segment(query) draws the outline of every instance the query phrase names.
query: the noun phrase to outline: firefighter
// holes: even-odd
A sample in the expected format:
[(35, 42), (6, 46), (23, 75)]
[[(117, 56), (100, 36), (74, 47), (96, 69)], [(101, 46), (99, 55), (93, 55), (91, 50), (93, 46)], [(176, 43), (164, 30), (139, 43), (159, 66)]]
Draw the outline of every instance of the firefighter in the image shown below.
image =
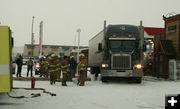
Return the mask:
[(22, 66), (23, 64), (23, 59), (21, 55), (20, 55), (16, 61), (17, 67), (18, 65), (17, 73), (16, 77), (21, 77)]
[(43, 75), (44, 71), (44, 57), (42, 55), (40, 58), (40, 76), (41, 78), (44, 74)]
[(72, 83), (72, 79), (76, 69), (77, 65), (77, 64), (73, 56), (70, 56), (69, 65), (69, 72), (68, 81), (71, 81)]
[(59, 55), (57, 59), (58, 66), (57, 70), (58, 68), (57, 74), (56, 81), (60, 82), (61, 72), (61, 57)]
[(46, 56), (46, 57), (44, 61), (44, 74), (45, 78), (48, 78), (48, 69), (49, 59), (47, 55)]
[(31, 71), (31, 78), (33, 74), (32, 75), (33, 67), (33, 61), (31, 57), (30, 57), (27, 63), (27, 78), (29, 74), (29, 71)]
[(86, 84), (84, 84), (85, 82), (85, 75), (87, 64), (86, 59), (85, 61), (85, 56), (82, 52), (82, 54), (80, 54), (80, 62), (78, 64), (78, 70), (80, 77), (79, 75), (79, 80), (80, 84), (78, 85), (83, 86)]
[(64, 56), (64, 60), (62, 61), (61, 68), (63, 76), (62, 82), (62, 86), (67, 86), (66, 82), (67, 80), (68, 66), (68, 57), (66, 56)]
[(50, 83), (52, 86), (53, 82), (55, 85), (56, 80), (57, 70), (58, 64), (56, 60), (55, 54), (51, 54), (51, 60), (49, 62), (48, 67), (48, 71), (50, 74)]

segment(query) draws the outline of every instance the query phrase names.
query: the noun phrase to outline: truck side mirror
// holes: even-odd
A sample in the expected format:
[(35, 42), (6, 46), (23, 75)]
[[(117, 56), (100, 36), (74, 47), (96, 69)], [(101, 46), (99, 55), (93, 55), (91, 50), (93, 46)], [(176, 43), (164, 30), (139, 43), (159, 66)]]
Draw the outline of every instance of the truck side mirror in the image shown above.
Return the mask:
[(98, 43), (98, 51), (102, 51), (102, 43)]

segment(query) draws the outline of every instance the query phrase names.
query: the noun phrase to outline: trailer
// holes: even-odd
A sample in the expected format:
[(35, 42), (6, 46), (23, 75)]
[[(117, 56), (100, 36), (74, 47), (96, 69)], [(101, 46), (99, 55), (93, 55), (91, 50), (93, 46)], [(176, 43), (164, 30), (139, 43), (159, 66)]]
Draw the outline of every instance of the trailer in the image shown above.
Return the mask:
[(89, 41), (89, 48), (88, 65), (91, 69), (91, 74), (95, 74), (96, 78), (99, 74), (101, 74), (102, 82), (112, 79), (120, 78), (125, 79), (132, 80), (138, 83), (141, 83), (141, 77), (143, 76), (142, 67), (142, 60), (143, 48), (145, 51), (145, 47), (144, 49), (143, 46), (141, 35), (140, 26), (128, 25), (121, 24), (119, 25), (110, 25), (106, 27), (105, 23), (104, 29), (91, 39)]
[(0, 53), (1, 51), (0, 56), (0, 93), (5, 92), (10, 92), (13, 84), (12, 81), (13, 83), (12, 72), (12, 50), (13, 40), (11, 36), (11, 31), (9, 27), (7, 26), (0, 26)]

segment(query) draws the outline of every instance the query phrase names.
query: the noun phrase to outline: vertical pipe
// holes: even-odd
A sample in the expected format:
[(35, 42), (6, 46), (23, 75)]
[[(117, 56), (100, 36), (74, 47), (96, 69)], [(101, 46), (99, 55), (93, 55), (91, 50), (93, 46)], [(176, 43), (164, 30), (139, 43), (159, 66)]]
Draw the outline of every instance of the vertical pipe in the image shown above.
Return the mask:
[(76, 36), (75, 34), (74, 41), (74, 48), (76, 45)]
[(105, 60), (107, 58), (107, 54), (106, 49), (107, 51), (106, 46), (106, 40), (105, 42), (106, 38), (105, 40), (106, 28), (106, 20), (104, 20), (104, 24), (103, 33), (103, 38), (102, 45), (104, 50), (103, 51), (103, 59)]
[(43, 55), (42, 54), (42, 50), (43, 36), (43, 21), (41, 21), (40, 24), (39, 39), (39, 56)]
[[(79, 54), (80, 48), (79, 50), (80, 42), (80, 35), (81, 29), (79, 29), (77, 30), (78, 34), (78, 45), (77, 58), (77, 63), (79, 63)], [(78, 75), (78, 65), (77, 67), (77, 77)]]
[(34, 36), (33, 29), (34, 19), (35, 17), (33, 15), (32, 20), (32, 24), (31, 37), (31, 54), (32, 58), (33, 56), (34, 52), (33, 54), (34, 48)]

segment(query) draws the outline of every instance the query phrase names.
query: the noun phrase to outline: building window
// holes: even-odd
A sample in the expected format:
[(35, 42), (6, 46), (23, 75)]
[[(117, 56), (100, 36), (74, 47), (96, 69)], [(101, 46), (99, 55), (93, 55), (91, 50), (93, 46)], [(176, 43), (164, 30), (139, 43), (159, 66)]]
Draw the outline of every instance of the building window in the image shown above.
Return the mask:
[(168, 33), (176, 33), (177, 25), (172, 25), (174, 26), (168, 26)]

